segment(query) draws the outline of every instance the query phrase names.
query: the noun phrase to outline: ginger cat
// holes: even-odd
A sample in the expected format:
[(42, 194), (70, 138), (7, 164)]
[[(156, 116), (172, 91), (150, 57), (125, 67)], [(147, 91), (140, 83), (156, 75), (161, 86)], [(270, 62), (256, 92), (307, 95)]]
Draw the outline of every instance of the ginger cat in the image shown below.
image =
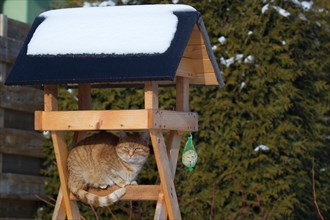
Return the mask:
[[(136, 179), (149, 154), (149, 149), (148, 145), (149, 137), (149, 132), (141, 135), (137, 134), (127, 134), (121, 131), (119, 139), (116, 135), (105, 132), (101, 132), (86, 138), (77, 144), (70, 152), (68, 158), (68, 172), (69, 170), (68, 186), (70, 190), (79, 200), (92, 205), (101, 207), (110, 205), (119, 200), (126, 192), (125, 186), (131, 184), (136, 184)], [(92, 194), (87, 191), (88, 187), (99, 188), (104, 189), (112, 185), (117, 185), (121, 187), (108, 195), (102, 197)]]

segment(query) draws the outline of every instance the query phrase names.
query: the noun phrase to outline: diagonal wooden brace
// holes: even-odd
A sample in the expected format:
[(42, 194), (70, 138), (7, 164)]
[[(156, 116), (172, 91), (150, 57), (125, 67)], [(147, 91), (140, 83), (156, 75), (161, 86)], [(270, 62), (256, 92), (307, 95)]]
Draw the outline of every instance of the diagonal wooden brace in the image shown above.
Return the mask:
[(173, 180), (170, 162), (168, 157), (164, 139), (162, 132), (159, 130), (152, 129), (150, 132), (151, 139), (154, 151), (156, 161), (161, 182), (161, 186), (164, 198), (166, 209), (168, 213), (170, 219), (174, 219), (176, 220), (181, 219), (181, 215), (175, 188)]

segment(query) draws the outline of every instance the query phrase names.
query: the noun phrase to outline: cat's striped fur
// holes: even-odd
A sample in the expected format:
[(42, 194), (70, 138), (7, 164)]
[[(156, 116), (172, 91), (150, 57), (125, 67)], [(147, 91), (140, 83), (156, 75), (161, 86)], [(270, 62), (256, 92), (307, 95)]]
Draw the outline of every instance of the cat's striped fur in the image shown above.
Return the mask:
[[(85, 139), (78, 143), (70, 152), (68, 158), (68, 169), (69, 173), (68, 186), (71, 192), (80, 200), (94, 206), (108, 206), (119, 200), (126, 192), (125, 186), (131, 184), (136, 184), (135, 180), (147, 158), (149, 153), (148, 141), (149, 137), (148, 133), (143, 135), (133, 134), (127, 134), (121, 131), (120, 138), (110, 133), (105, 132), (101, 132)], [(90, 187), (99, 188), (103, 189), (113, 185), (117, 185), (121, 187), (107, 196), (102, 197), (89, 193), (86, 189)]]

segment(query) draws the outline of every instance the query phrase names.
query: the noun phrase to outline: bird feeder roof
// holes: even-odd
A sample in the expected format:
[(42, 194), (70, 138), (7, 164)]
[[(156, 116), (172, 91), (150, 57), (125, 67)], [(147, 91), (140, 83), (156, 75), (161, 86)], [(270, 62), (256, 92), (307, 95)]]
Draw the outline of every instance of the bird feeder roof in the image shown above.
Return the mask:
[(175, 76), (189, 77), (191, 84), (202, 85), (224, 85), (219, 68), (214, 56), (204, 24), (199, 12), (191, 6), (183, 5), (142, 5), (137, 6), (100, 7), (63, 9), (47, 11), (36, 17), (13, 67), (5, 83), (11, 85), (60, 84), (91, 83), (129, 84), (147, 81), (159, 81), (169, 85), (175, 81)]

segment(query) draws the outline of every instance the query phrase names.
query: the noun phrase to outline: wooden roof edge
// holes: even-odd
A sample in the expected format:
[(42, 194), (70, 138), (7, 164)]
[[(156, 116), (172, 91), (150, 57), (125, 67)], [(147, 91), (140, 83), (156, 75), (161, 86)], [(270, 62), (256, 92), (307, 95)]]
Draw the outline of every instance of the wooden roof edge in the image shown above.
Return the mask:
[(206, 47), (207, 53), (214, 69), (214, 71), (220, 87), (224, 87), (225, 84), (223, 78), (222, 79), (222, 74), (219, 67), (213, 52), (212, 48), (208, 35), (204, 22), (201, 15), (200, 15), (198, 19), (197, 24), (203, 39)]

